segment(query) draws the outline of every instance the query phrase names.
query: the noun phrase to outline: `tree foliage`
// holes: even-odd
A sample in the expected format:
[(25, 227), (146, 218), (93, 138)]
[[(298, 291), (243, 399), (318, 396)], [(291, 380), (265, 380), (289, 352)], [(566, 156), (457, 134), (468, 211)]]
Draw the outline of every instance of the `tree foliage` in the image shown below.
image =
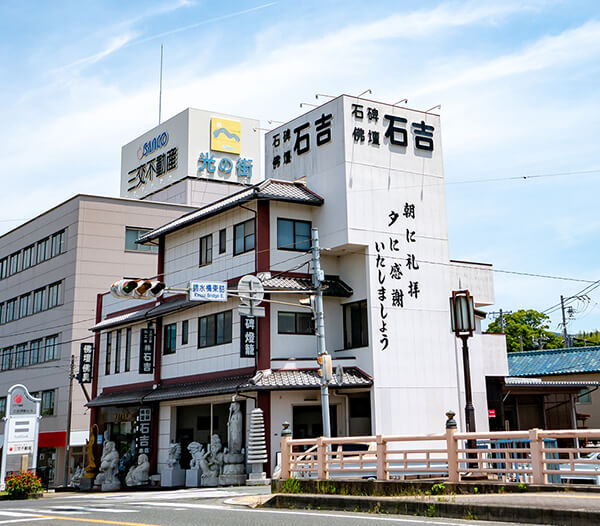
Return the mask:
[(521, 340), (523, 351), (535, 350), (540, 348), (540, 337), (542, 340), (542, 348), (549, 349), (560, 348), (564, 347), (563, 339), (548, 330), (550, 326), (550, 318), (545, 314), (532, 309), (525, 310), (523, 309), (512, 313), (503, 315), (504, 323), (504, 331), (502, 330), (500, 317), (490, 323), (486, 332), (489, 333), (498, 333), (505, 332), (506, 336), (507, 348), (508, 352), (517, 352), (521, 350)]

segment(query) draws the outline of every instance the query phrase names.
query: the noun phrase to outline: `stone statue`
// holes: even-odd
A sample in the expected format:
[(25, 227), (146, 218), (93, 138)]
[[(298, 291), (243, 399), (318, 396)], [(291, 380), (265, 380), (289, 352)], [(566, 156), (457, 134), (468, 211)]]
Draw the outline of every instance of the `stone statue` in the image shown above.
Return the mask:
[(199, 469), (203, 472), (208, 471), (208, 467), (205, 460), (206, 456), (204, 448), (200, 443), (193, 441), (188, 446), (188, 450), (191, 455), (190, 465), (190, 469)]
[(171, 442), (169, 447), (169, 451), (168, 455), (167, 464), (169, 468), (180, 467), (181, 448), (181, 444), (173, 442)]
[(137, 486), (147, 484), (149, 480), (150, 463), (146, 454), (140, 454), (138, 458), (137, 465), (131, 466), (126, 476), (126, 482), (127, 486)]
[(90, 429), (89, 440), (86, 440), (87, 459), (88, 463), (85, 467), (85, 478), (92, 478), (95, 476), (97, 468), (95, 461), (94, 452), (94, 445), (96, 441), (96, 437), (94, 433), (94, 427), (96, 424)]
[(83, 468), (79, 465), (77, 465), (71, 477), (70, 486), (75, 488), (79, 488), (80, 487), (81, 479), (84, 473), (84, 472)]
[(103, 452), (101, 458), (100, 472), (96, 478), (94, 485), (101, 485), (103, 491), (109, 491), (117, 489), (120, 489), (120, 482), (117, 476), (119, 461), (119, 456), (113, 441), (105, 440), (103, 448)]
[(206, 456), (209, 470), (217, 475), (221, 474), (223, 463), (223, 456), (221, 438), (216, 434), (212, 434), (211, 441), (209, 451)]
[(228, 435), (227, 452), (230, 454), (240, 454), (242, 450), (242, 444), (243, 438), (242, 433), (243, 417), (240, 408), (240, 403), (233, 401), (230, 406), (229, 411), (229, 419), (227, 424), (228, 430)]

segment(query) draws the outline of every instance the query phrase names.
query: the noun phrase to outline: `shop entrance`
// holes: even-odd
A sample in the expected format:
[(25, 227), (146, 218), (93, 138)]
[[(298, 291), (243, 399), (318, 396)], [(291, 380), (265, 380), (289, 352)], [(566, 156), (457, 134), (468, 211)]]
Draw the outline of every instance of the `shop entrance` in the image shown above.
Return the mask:
[[(229, 409), (231, 402), (226, 403), (183, 406), (177, 407), (176, 434), (175, 441), (181, 444), (181, 452), (180, 465), (184, 470), (189, 467), (191, 456), (187, 448), (190, 443), (194, 441), (203, 445), (206, 451), (212, 435), (216, 434), (220, 437), (223, 448), (227, 447), (228, 432), (227, 427), (229, 416)], [(245, 401), (238, 400), (242, 414), (245, 415)], [(245, 418), (243, 418), (243, 435), (245, 438)]]
[[(297, 439), (312, 438), (316, 438), (323, 435), (322, 415), (321, 406), (317, 405), (303, 406), (293, 406), (293, 438)], [(333, 437), (338, 436), (337, 427), (337, 405), (331, 405), (329, 409), (330, 411), (330, 418), (331, 434)]]

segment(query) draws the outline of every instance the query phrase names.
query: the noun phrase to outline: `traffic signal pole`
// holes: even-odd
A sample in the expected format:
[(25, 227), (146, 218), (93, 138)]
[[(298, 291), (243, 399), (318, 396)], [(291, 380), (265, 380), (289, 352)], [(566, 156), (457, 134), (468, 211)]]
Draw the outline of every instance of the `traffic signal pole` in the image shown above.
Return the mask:
[(316, 292), (315, 297), (314, 308), (317, 342), (318, 356), (321, 360), (321, 396), (323, 436), (327, 437), (331, 437), (330, 415), (329, 408), (329, 392), (328, 387), (330, 371), (328, 364), (329, 357), (326, 348), (323, 306), (322, 283), (324, 278), (324, 274), (320, 266), (320, 250), (318, 233), (318, 229), (313, 228), (311, 238), (312, 253), (313, 285)]

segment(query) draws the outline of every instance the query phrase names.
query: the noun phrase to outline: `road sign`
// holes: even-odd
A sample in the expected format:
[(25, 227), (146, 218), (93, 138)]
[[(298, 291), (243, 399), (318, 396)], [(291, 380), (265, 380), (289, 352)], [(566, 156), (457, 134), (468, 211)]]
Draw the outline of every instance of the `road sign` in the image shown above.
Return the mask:
[(258, 306), (264, 298), (264, 288), (261, 281), (255, 275), (245, 275), (239, 280), (237, 288), (241, 302), (246, 305), (251, 305)]
[(227, 302), (227, 284), (224, 282), (214, 282), (190, 281), (189, 288), (189, 297), (190, 301), (214, 301)]

